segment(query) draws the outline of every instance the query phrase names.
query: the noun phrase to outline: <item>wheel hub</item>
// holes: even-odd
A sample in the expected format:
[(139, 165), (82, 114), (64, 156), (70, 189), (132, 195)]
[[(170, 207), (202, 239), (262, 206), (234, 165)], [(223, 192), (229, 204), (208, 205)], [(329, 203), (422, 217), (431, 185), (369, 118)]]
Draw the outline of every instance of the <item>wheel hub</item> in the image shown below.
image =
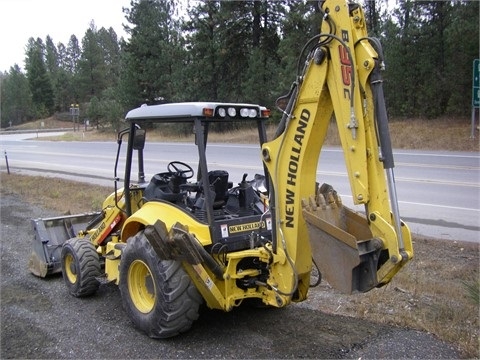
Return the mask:
[(70, 265), (70, 272), (74, 275), (78, 274), (77, 273), (75, 264), (72, 262)]
[(132, 301), (138, 311), (145, 313), (149, 313), (153, 308), (155, 304), (155, 287), (151, 272), (147, 264), (140, 260), (135, 260), (131, 265), (128, 271), (128, 287)]

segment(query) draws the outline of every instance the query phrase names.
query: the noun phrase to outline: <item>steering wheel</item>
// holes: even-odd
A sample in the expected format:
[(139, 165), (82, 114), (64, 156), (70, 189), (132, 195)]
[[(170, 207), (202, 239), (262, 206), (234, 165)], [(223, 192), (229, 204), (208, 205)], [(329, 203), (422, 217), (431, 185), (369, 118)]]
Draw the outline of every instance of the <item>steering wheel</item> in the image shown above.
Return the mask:
[(192, 178), (194, 174), (194, 171), (192, 167), (185, 163), (178, 161), (173, 161), (167, 164), (167, 170), (172, 174), (180, 176), (183, 178), (188, 179)]

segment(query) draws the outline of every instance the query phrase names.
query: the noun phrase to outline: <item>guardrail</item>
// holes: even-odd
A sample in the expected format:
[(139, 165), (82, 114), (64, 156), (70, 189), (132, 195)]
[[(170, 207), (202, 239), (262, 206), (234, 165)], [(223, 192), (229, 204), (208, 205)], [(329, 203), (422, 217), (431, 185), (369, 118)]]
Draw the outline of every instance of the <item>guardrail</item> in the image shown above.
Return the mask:
[(11, 129), (13, 130), (4, 129), (0, 129), (0, 135), (7, 134), (14, 134), (35, 133), (40, 133), (57, 132), (68, 131), (72, 131), (74, 130), (70, 127), (68, 128), (47, 129), (35, 129), (17, 130)]

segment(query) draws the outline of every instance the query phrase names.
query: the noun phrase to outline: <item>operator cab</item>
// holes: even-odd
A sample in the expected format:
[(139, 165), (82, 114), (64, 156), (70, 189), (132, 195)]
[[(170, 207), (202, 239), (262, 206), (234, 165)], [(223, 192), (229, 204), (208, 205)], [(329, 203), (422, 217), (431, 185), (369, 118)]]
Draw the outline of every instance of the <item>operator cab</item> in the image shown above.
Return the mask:
[[(133, 150), (139, 150), (138, 162), (139, 174), (139, 183), (134, 187), (143, 189), (143, 200), (167, 202), (183, 210), (199, 221), (209, 225), (212, 233), (212, 243), (226, 244), (229, 251), (252, 247), (252, 228), (258, 229), (257, 224), (270, 236), (271, 226), (266, 226), (264, 217), (267, 210), (267, 192), (268, 176), (264, 167), (263, 174), (245, 174), (235, 182), (231, 180), (227, 169), (209, 169), (206, 153), (209, 129), (212, 123), (246, 122), (256, 124), (258, 131), (259, 149), (266, 140), (266, 130), (265, 123), (269, 118), (270, 111), (260, 105), (225, 103), (190, 102), (144, 106), (131, 110), (125, 118), (130, 124), (130, 139), (136, 139), (135, 133), (148, 127), (147, 124), (191, 124), (195, 135), (195, 143), (198, 153), (198, 168), (196, 173), (191, 165), (180, 161), (172, 161), (168, 163), (166, 171), (155, 174), (145, 187), (143, 168), (143, 148), (135, 147), (134, 141), (129, 141), (127, 152), (127, 165), (125, 169), (125, 197), (133, 190), (130, 181), (131, 162)], [(228, 234), (226, 228), (235, 229), (235, 234)], [(130, 216), (132, 211), (127, 205), (127, 215)], [(137, 138), (136, 143), (142, 143)]]
[[(265, 176), (258, 174), (251, 180), (247, 181), (248, 173), (244, 174), (241, 182), (234, 186), (233, 182), (229, 181), (229, 173), (225, 170), (212, 170), (208, 172), (208, 191), (203, 185), (201, 180), (193, 182), (187, 181), (192, 178), (194, 173), (190, 165), (178, 161), (174, 161), (168, 164), (167, 169), (175, 168), (175, 171), (162, 172), (154, 175), (144, 190), (143, 197), (144, 201), (168, 201), (184, 209), (203, 222), (207, 222), (206, 211), (207, 201), (205, 201), (206, 195), (210, 198), (213, 209), (214, 220), (248, 215), (261, 214), (265, 211), (264, 199), (258, 194), (263, 194), (265, 189)], [(186, 170), (179, 170), (180, 165)]]

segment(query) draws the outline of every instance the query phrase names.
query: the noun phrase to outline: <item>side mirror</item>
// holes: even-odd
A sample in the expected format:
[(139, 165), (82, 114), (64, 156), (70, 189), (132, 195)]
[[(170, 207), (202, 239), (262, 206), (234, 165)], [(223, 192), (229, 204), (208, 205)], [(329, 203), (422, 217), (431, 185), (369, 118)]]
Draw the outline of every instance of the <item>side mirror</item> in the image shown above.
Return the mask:
[(146, 132), (144, 129), (140, 129), (139, 128), (135, 129), (135, 134), (133, 140), (133, 149), (136, 150), (143, 150), (144, 148), (146, 136)]

